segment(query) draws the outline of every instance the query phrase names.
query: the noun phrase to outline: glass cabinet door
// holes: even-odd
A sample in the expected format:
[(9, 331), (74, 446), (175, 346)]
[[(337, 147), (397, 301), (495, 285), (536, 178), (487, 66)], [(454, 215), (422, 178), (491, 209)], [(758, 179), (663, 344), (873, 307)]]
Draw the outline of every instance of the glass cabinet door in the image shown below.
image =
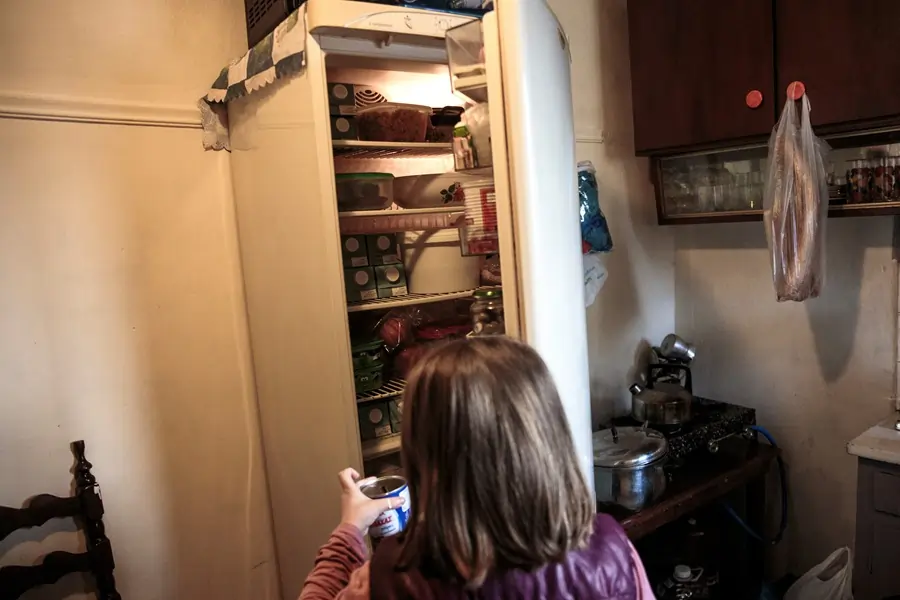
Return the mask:
[[(761, 220), (767, 173), (768, 146), (760, 145), (744, 148), (659, 158), (654, 161), (654, 171), (661, 224)], [(825, 139), (832, 147), (826, 158), (829, 216), (900, 214), (900, 130), (877, 131)]]

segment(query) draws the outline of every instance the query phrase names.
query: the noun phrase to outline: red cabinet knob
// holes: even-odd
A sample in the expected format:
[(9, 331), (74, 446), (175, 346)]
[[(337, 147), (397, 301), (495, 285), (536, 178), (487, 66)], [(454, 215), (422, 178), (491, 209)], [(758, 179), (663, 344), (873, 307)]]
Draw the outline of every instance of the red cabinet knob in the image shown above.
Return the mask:
[(758, 90), (755, 89), (748, 92), (745, 99), (746, 104), (749, 108), (754, 109), (758, 108), (762, 104), (763, 98), (762, 93)]
[(800, 81), (793, 81), (788, 85), (787, 90), (787, 97), (792, 100), (799, 100), (806, 92), (804, 83)]

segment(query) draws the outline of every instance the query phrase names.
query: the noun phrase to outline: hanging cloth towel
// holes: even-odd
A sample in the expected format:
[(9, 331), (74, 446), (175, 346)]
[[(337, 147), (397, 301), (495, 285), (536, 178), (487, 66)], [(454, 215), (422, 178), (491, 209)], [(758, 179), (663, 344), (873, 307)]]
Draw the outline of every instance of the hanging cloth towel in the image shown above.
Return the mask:
[(278, 79), (302, 72), (306, 65), (306, 28), (300, 12), (302, 8), (293, 12), (268, 35), (240, 58), (223, 68), (207, 93), (198, 101), (203, 131), (203, 147), (208, 150), (230, 150), (227, 110), (227, 103), (259, 89)]

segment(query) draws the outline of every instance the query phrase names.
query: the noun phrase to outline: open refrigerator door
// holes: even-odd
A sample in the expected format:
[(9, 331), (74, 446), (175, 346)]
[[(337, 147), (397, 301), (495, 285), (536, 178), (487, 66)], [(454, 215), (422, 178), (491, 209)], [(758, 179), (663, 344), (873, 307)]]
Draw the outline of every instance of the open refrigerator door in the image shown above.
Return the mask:
[[(515, 298), (516, 331), (541, 354), (553, 376), (565, 408), (584, 476), (593, 490), (593, 461), (581, 234), (575, 205), (577, 196), (574, 126), (571, 92), (570, 57), (567, 37), (545, 1), (501, 3), (480, 22), (465, 24), (447, 32), (448, 57), (454, 91), (474, 104), (466, 109), (466, 128), (454, 132), (454, 156), (457, 168), (491, 169), (496, 199), (495, 210), (505, 298)], [(478, 225), (483, 212), (466, 205), (466, 226)]]

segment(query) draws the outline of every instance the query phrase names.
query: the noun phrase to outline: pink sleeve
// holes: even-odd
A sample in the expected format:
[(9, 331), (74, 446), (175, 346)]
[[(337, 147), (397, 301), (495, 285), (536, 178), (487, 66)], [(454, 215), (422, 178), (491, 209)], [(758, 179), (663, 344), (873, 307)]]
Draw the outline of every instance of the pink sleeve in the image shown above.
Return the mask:
[(637, 586), (637, 600), (655, 600), (655, 595), (649, 582), (643, 565), (641, 559), (633, 545), (629, 541), (629, 546), (631, 551), (634, 568), (634, 575)]
[(363, 580), (366, 587), (366, 594), (363, 598), (368, 598), (368, 568), (365, 569), (365, 576), (353, 572), (360, 571), (368, 556), (368, 551), (361, 533), (355, 526), (341, 523), (332, 533), (327, 543), (319, 549), (315, 561), (315, 565), (305, 582), (298, 600), (334, 600), (339, 597), (343, 600), (354, 600), (360, 596), (340, 593), (352, 582), (358, 588)]

